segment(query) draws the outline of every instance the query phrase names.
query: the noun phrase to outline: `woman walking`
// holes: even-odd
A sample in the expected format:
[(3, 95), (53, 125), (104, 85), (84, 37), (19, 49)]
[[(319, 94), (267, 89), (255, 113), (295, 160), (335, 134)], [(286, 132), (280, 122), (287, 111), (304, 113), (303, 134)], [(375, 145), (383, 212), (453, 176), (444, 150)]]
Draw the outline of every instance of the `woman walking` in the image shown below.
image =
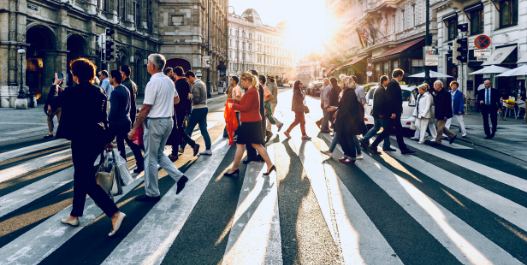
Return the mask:
[(258, 152), (267, 164), (267, 172), (262, 175), (269, 175), (272, 171), (276, 169), (270, 160), (269, 156), (263, 145), (263, 132), (261, 122), (262, 118), (259, 111), (260, 109), (260, 101), (257, 87), (258, 85), (258, 77), (246, 72), (241, 77), (242, 85), (248, 89), (240, 100), (234, 99), (227, 103), (231, 105), (232, 109), (240, 111), (240, 119), (241, 125), (238, 129), (238, 136), (236, 146), (237, 147), (233, 166), (230, 171), (224, 174), (224, 176), (231, 176), (235, 175), (239, 176), (239, 168), (238, 168), (245, 150), (245, 145), (249, 144), (258, 151)]
[(423, 144), (425, 140), (426, 131), (431, 117), (431, 107), (433, 100), (432, 95), (428, 91), (428, 84), (423, 84), (418, 87), (419, 94), (417, 101), (416, 108), (414, 109), (413, 116), (416, 117), (415, 125), (417, 130), (419, 131), (419, 144)]
[(93, 166), (98, 156), (106, 148), (107, 152), (113, 148), (111, 141), (106, 135), (108, 128), (108, 123), (106, 111), (107, 107), (107, 98), (103, 89), (93, 84), (96, 70), (96, 66), (87, 59), (82, 58), (73, 61), (70, 66), (73, 79), (77, 86), (67, 89), (53, 100), (58, 107), (62, 107), (62, 116), (57, 132), (57, 138), (64, 138), (71, 140), (72, 158), (74, 169), (74, 189), (72, 210), (69, 216), (62, 219), (62, 223), (74, 226), (79, 226), (78, 217), (83, 215), (86, 197), (87, 193), (111, 220), (113, 229), (108, 236), (113, 236), (118, 230), (126, 215), (118, 210), (117, 206), (101, 186), (97, 185)]
[(307, 136), (305, 128), (305, 106), (303, 102), (305, 98), (305, 94), (302, 91), (303, 84), (300, 80), (296, 80), (294, 84), (293, 89), (292, 110), (295, 114), (295, 119), (288, 129), (283, 133), (287, 138), (291, 139), (290, 132), (295, 127), (300, 124), (300, 128), (302, 135), (302, 140), (311, 140), (311, 137)]

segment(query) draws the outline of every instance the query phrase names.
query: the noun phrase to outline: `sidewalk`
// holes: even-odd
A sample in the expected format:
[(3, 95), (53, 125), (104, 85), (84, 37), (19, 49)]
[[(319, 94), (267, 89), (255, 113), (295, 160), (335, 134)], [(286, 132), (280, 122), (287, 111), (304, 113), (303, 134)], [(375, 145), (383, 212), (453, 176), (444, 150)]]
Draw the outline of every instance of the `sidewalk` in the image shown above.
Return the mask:
[[(467, 130), (467, 138), (460, 138), (461, 135), (458, 130), (458, 125), (455, 117), (452, 121), (452, 131), (458, 135), (457, 140), (465, 142), (489, 149), (527, 162), (527, 148), (525, 148), (527, 143), (527, 125), (523, 124), (524, 118), (515, 119), (514, 117), (507, 117), (505, 122), (498, 117), (498, 125), (495, 137), (490, 140), (484, 139), (486, 135), (483, 128), (483, 120), (479, 113), (473, 111), (469, 111), (469, 114), (464, 116), (465, 125)], [(489, 120), (489, 124), (492, 128), (492, 125)]]

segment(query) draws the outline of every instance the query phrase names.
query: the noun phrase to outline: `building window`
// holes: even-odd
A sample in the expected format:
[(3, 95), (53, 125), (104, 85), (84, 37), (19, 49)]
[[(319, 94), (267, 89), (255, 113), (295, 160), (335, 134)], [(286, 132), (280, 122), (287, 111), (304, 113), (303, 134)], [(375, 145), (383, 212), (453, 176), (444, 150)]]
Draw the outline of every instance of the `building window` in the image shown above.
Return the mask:
[(98, 0), (97, 3), (98, 8), (101, 10), (106, 11), (107, 9), (107, 1), (105, 0)]
[(403, 10), (405, 9), (401, 10), (401, 31), (404, 31), (405, 29), (405, 10)]
[(506, 0), (501, 2), (500, 3), (500, 27), (504, 27), (516, 25), (518, 24), (518, 0)]
[(152, 17), (153, 13), (152, 8), (152, 2), (153, 1), (149, 0), (147, 2), (147, 26), (149, 31), (151, 32), (153, 28)]
[(458, 19), (457, 16), (454, 17), (445, 21), (447, 28), (447, 41), (450, 41), (458, 37), (458, 31), (457, 27), (458, 23)]
[(416, 18), (417, 14), (416, 13), (416, 9), (415, 5), (412, 5), (412, 26), (415, 27), (416, 25)]
[(184, 25), (184, 16), (182, 15), (174, 15), (176, 16), (172, 16), (172, 22), (174, 26), (177, 26)]
[(125, 0), (118, 0), (118, 17), (122, 19), (123, 20), (125, 20), (125, 10), (126, 12), (125, 5)]
[(425, 71), (424, 65), (424, 61), (421, 59), (413, 59), (411, 60), (412, 64), (412, 74), (415, 74), (420, 73)]
[(140, 8), (140, 1), (138, 0), (134, 0), (133, 13), (134, 11), (134, 21), (137, 27), (138, 26), (139, 26), (141, 21), (140, 18), (141, 9)]
[(471, 27), (471, 35), (483, 33), (484, 31), (484, 14), (483, 9), (479, 9), (472, 12), (471, 13), (470, 19)]

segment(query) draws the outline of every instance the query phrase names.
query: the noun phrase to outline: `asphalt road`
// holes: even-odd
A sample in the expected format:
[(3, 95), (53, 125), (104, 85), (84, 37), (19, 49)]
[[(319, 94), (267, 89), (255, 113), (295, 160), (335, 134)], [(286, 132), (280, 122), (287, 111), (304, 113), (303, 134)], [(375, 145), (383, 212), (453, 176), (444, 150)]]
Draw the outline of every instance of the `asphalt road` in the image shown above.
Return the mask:
[[(368, 150), (363, 151), (364, 159), (351, 166), (338, 162), (343, 153), (337, 147), (332, 158), (319, 153), (329, 147), (331, 135), (319, 133), (315, 123), (321, 116), (318, 98), (308, 97), (306, 101), (312, 112), (306, 116), (306, 129), (313, 141), (302, 141), (298, 126), (291, 131), (292, 139), (285, 138), (283, 132), (295, 118), (291, 110), (291, 89), (281, 89), (276, 115), (285, 125), (280, 134), (273, 125), (274, 135), (267, 148), (278, 170), (267, 178), (260, 174), (268, 169), (259, 162), (240, 166), (240, 177), (222, 177), (232, 166), (236, 147), (229, 147), (221, 137), (224, 126), (222, 100), (209, 104), (208, 126), (214, 149), (212, 157), (192, 157), (189, 147), (174, 164), (191, 179), (183, 192), (175, 196), (175, 183), (162, 168), (159, 172), (159, 183), (162, 199), (159, 203), (143, 203), (132, 200), (144, 192), (141, 174), (116, 201), (119, 207), (128, 217), (115, 237), (109, 238), (110, 222), (89, 200), (79, 228), (72, 228), (61, 224), (57, 221), (68, 214), (72, 199), (73, 184), (69, 175), (61, 177), (60, 172), (72, 167), (68, 143), (46, 142), (44, 146), (29, 141), (2, 146), (0, 150), (0, 264), (64, 264), (65, 260), (71, 264), (414, 264), (527, 264), (527, 225), (526, 164), (497, 153), (483, 152), (478, 148), (463, 142), (437, 147), (419, 144), (406, 138), (405, 143), (418, 153), (404, 157), (397, 152), (374, 155)], [(47, 190), (43, 187), (54, 178), (62, 180)], [(133, 155), (128, 152), (128, 166), (133, 170), (135, 162)], [(193, 136), (204, 147), (203, 139), (197, 130)], [(391, 138), (391, 145), (398, 149), (396, 140)]]

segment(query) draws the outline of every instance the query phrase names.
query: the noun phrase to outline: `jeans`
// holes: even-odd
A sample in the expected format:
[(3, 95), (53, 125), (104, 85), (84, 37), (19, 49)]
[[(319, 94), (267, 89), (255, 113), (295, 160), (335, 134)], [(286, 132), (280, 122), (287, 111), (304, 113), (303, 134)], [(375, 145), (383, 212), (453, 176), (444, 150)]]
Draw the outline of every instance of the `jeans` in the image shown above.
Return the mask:
[[(208, 108), (202, 108), (198, 109), (193, 109), (191, 113), (187, 128), (185, 133), (189, 136), (191, 136), (193, 131), (197, 124), (199, 127), (203, 138), (204, 138), (206, 150), (210, 150), (211, 148), (211, 140), (207, 130), (207, 120)], [(186, 145), (186, 141), (180, 146), (184, 149)]]
[(124, 125), (110, 125), (110, 131), (112, 139), (117, 136), (117, 146), (121, 156), (126, 161), (127, 159), (124, 142), (129, 146), (133, 153), (136, 161), (137, 168), (142, 169), (144, 168), (144, 160), (139, 146), (133, 143), (133, 140), (129, 140), (127, 135), (130, 130), (130, 124)]
[(167, 156), (163, 153), (164, 151), (165, 145), (171, 133), (173, 126), (173, 122), (172, 118), (162, 118), (158, 119), (146, 119), (144, 136), (145, 154), (145, 192), (147, 196), (154, 197), (160, 196), (158, 185), (158, 170), (157, 165), (159, 164), (167, 173), (170, 176), (177, 182), (184, 174), (180, 172)]
[[(368, 131), (364, 137), (363, 136), (362, 142), (368, 144), (370, 139), (377, 134), (381, 127), (385, 130), (389, 129), (388, 128), (388, 120), (380, 118), (374, 118), (374, 127)], [(388, 137), (384, 139), (383, 144), (383, 149), (384, 149), (390, 148), (390, 142), (389, 137)]]
[(94, 167), (94, 164), (99, 154), (101, 154), (104, 149), (104, 143), (101, 141), (87, 139), (85, 140), (71, 140), (72, 159), (74, 167), (74, 185), (72, 210), (70, 215), (76, 217), (82, 216), (85, 204), (86, 197), (87, 193), (92, 199), (103, 211), (108, 217), (113, 216), (118, 210), (117, 206), (105, 191), (96, 182)]
[(334, 132), (332, 141), (330, 146), (329, 149), (330, 152), (333, 152), (336, 147), (337, 143), (338, 145), (339, 140), (337, 134), (337, 132)]
[(331, 113), (325, 109), (323, 109), (323, 117), (321, 127), (321, 131), (328, 131), (329, 129), (329, 122)]

